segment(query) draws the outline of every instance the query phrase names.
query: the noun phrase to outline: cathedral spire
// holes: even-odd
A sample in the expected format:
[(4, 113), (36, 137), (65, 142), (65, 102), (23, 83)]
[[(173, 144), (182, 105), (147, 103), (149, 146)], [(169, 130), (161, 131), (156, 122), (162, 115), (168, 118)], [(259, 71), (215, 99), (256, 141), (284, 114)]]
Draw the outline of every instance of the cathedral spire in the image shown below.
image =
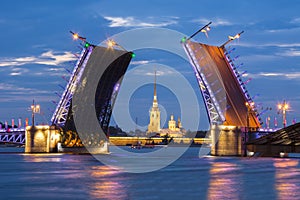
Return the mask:
[(149, 112), (150, 117), (150, 121), (148, 127), (148, 133), (154, 133), (152, 132), (159, 133), (160, 131), (160, 111), (158, 105), (157, 99), (156, 82), (156, 71), (155, 69), (154, 86), (154, 94), (153, 105)]
[(155, 70), (154, 85), (154, 96), (153, 103), (153, 107), (158, 107), (157, 98), (156, 83), (156, 70)]
[(154, 96), (157, 96), (156, 91), (156, 69), (155, 71), (154, 84)]

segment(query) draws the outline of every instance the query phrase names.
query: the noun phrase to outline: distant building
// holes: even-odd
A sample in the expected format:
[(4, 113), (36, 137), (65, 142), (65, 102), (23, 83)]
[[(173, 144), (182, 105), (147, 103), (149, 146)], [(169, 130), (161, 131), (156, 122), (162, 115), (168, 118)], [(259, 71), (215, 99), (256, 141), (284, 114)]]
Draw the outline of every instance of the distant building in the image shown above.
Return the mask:
[(168, 135), (170, 137), (184, 137), (184, 136), (186, 132), (182, 127), (181, 121), (179, 117), (177, 121), (177, 123), (174, 119), (174, 115), (171, 115), (170, 119), (168, 123), (168, 128), (166, 129), (161, 129), (160, 134), (161, 138), (162, 137), (166, 135)]
[(148, 126), (148, 130), (147, 133), (159, 133), (160, 131), (160, 111), (158, 105), (157, 97), (156, 86), (156, 71), (155, 73), (154, 90), (154, 94), (153, 105), (149, 112), (150, 117), (150, 121)]
[(174, 119), (174, 115), (171, 115), (171, 117), (168, 123), (168, 129), (172, 131), (180, 131), (180, 130), (182, 127), (181, 122), (179, 117), (177, 123), (176, 122)]

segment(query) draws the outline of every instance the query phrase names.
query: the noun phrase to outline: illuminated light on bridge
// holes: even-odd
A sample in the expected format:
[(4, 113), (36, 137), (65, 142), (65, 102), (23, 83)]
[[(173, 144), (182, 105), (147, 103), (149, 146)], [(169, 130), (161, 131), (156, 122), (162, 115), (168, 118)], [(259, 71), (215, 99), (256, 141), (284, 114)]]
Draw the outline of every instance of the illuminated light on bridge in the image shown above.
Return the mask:
[(84, 48), (88, 48), (91, 44), (87, 42), (86, 42), (84, 46), (86, 47)]
[(36, 113), (40, 113), (40, 105), (39, 104), (35, 104), (34, 99), (33, 102), (31, 106), (32, 118), (32, 126), (36, 125), (35, 124), (35, 120), (33, 119), (35, 119), (35, 115)]
[(186, 42), (195, 36), (200, 32), (205, 33), (207, 37), (207, 32), (211, 30), (210, 25), (213, 23), (211, 22), (210, 22), (204, 26), (197, 31), (189, 37), (186, 39), (185, 37), (181, 40), (184, 44)]
[(280, 129), (276, 128), (261, 128), (257, 130), (260, 132), (274, 132)]
[(225, 51), (225, 55), (232, 53), (235, 49), (236, 48), (231, 48), (233, 49), (229, 49), (226, 53)]
[(288, 111), (289, 107), (288, 103), (284, 100), (283, 103), (279, 103), (277, 106), (279, 111), (282, 112), (283, 118), (283, 125), (284, 129), (286, 126), (286, 122), (287, 124), (286, 119), (286, 112)]
[(85, 43), (86, 39), (86, 38), (81, 36), (77, 33), (75, 33), (71, 31), (69, 32), (72, 34), (73, 40), (79, 40), (77, 39), (84, 41)]
[(115, 41), (111, 40), (108, 40), (107, 43), (108, 48), (112, 48), (116, 45)]
[(187, 39), (188, 38), (184, 37), (181, 39), (181, 43), (185, 43)]
[(76, 40), (79, 38), (79, 35), (76, 33), (73, 34), (73, 39)]

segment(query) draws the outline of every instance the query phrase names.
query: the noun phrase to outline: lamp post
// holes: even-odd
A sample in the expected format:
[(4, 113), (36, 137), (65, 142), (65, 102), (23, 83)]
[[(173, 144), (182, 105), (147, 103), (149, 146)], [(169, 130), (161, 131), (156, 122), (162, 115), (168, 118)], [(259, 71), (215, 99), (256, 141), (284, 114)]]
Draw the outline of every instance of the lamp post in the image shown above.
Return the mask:
[(210, 31), (210, 24), (213, 22), (210, 22), (204, 26), (197, 31), (189, 37), (188, 38), (184, 37), (181, 39), (181, 42), (184, 43), (192, 38), (200, 32), (202, 32), (206, 34), (207, 37), (207, 32)]
[(69, 32), (72, 34), (73, 38), (73, 40), (80, 40), (84, 43), (84, 47), (87, 48), (89, 48), (91, 46), (95, 47), (96, 46), (86, 41), (86, 38), (81, 36), (77, 33), (75, 33), (71, 31)]
[(246, 131), (244, 133), (244, 157), (248, 156), (247, 155), (247, 150), (246, 145), (247, 139), (247, 135), (249, 135), (250, 121), (250, 113), (252, 110), (254, 106), (254, 102), (246, 102), (245, 104), (247, 108), (247, 124)]
[(280, 103), (276, 106), (278, 106), (278, 110), (281, 111), (282, 111), (283, 119), (283, 126), (285, 129), (286, 125), (286, 111), (288, 110), (289, 106), (285, 100), (284, 100), (282, 104)]
[(210, 32), (210, 28), (209, 25), (213, 22), (210, 22), (204, 26), (197, 31), (188, 38), (185, 40), (190, 40), (192, 38), (200, 32), (204, 32), (206, 35), (209, 30)]
[(35, 124), (34, 120), (35, 114), (36, 113), (40, 113), (40, 105), (39, 104), (35, 104), (34, 100), (33, 99), (33, 104), (31, 105), (32, 117), (32, 126), (36, 125)]
[(245, 32), (243, 31), (241, 31), (241, 32), (237, 34), (234, 36), (228, 36), (228, 41), (227, 41), (222, 45), (219, 47), (224, 48), (225, 46), (226, 45), (232, 41), (236, 39), (240, 38), (241, 34)]

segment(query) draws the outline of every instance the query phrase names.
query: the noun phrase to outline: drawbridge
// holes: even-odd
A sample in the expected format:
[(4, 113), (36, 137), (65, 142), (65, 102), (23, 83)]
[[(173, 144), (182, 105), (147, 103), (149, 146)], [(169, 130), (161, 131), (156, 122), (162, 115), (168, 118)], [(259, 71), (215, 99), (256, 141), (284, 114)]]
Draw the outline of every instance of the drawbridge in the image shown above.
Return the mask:
[[(60, 129), (63, 136), (63, 145), (70, 147), (82, 146), (96, 141), (96, 143), (104, 139), (100, 133), (95, 133), (95, 129), (93, 133), (87, 133), (86, 137), (79, 137), (74, 118), (74, 108), (84, 105), (84, 106), (89, 107), (93, 101), (92, 110), (87, 109), (80, 112), (84, 112), (86, 111), (96, 113), (96, 117), (101, 128), (104, 134), (108, 135), (108, 128), (114, 103), (116, 99), (122, 80), (122, 78), (126, 71), (133, 55), (134, 54), (123, 49), (112, 48), (112, 46), (106, 47), (93, 45), (87, 42), (86, 39), (76, 34), (72, 33), (74, 38), (83, 40), (83, 48), (75, 67), (53, 115), (51, 121), (54, 126)], [(95, 85), (96, 87), (89, 95), (74, 102), (74, 97), (78, 91), (87, 85)], [(87, 118), (84, 119), (82, 123), (90, 124), (88, 116), (92, 113), (86, 113)], [(84, 90), (91, 90), (87, 86)]]
[(253, 100), (246, 89), (246, 83), (242, 79), (242, 75), (237, 69), (234, 63), (234, 58), (230, 58), (230, 53), (225, 46), (233, 40), (239, 38), (242, 32), (234, 36), (235, 37), (230, 36), (228, 41), (220, 46), (214, 46), (201, 43), (191, 40), (197, 33), (201, 32), (208, 33), (210, 22), (190, 37), (181, 39), (182, 45), (189, 59), (196, 77), (205, 105), (210, 125), (210, 136), (212, 140), (211, 155), (224, 155), (228, 156), (247, 155), (246, 144), (253, 132), (256, 132), (261, 126), (262, 122)]
[[(252, 129), (256, 129), (260, 127), (262, 123), (253, 101), (246, 88), (246, 86), (231, 57), (225, 46), (225, 45), (235, 38), (231, 37), (228, 42), (220, 46), (213, 46), (192, 41), (190, 36), (190, 38), (182, 40), (182, 45), (189, 59), (198, 82), (205, 104), (210, 124), (223, 125), (227, 125), (243, 127), (249, 127)], [(234, 37), (239, 37), (240, 34)]]

